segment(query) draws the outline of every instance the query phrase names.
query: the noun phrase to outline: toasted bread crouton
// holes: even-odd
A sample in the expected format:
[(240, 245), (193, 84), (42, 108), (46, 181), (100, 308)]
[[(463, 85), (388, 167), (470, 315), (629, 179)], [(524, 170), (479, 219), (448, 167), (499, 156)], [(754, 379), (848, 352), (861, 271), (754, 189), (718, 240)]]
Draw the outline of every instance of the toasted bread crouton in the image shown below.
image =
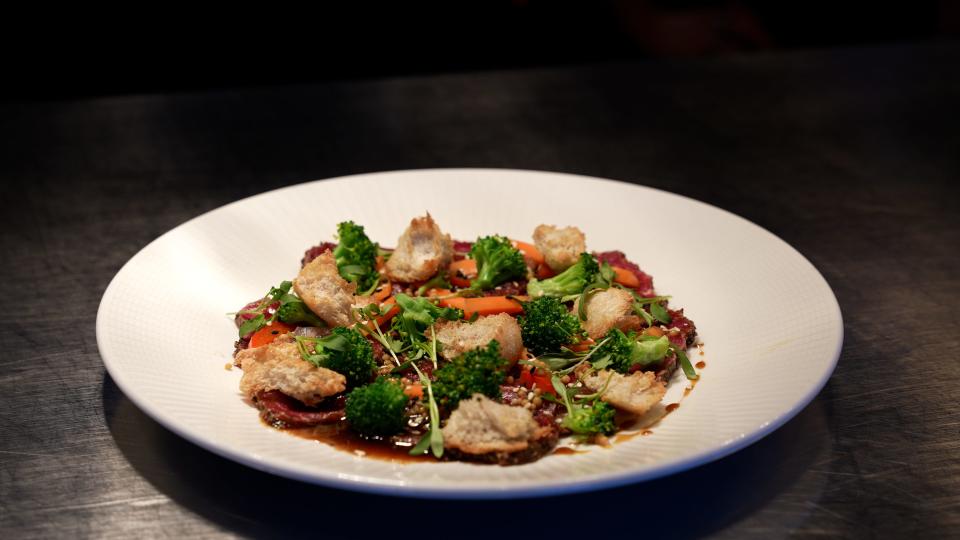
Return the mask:
[(557, 272), (565, 270), (577, 262), (580, 254), (586, 251), (585, 236), (577, 227), (569, 227), (559, 228), (552, 225), (545, 225), (541, 224), (534, 230), (533, 237), (536, 246), (544, 256), (547, 264), (550, 268)]
[(453, 256), (453, 243), (449, 234), (444, 234), (428, 213), (425, 217), (415, 217), (398, 240), (396, 248), (385, 265), (385, 273), (390, 280), (405, 283), (424, 281), (430, 278), (449, 265)]
[[(633, 311), (633, 297), (628, 291), (612, 287), (607, 289), (594, 292), (588, 296), (586, 307), (586, 320), (582, 321), (582, 327), (592, 339), (597, 340), (603, 337), (609, 330), (616, 328), (625, 331), (640, 329), (641, 323), (640, 319)], [(574, 304), (573, 310), (576, 314), (579, 309), (579, 299)]]
[(436, 325), (437, 341), (442, 345), (440, 355), (447, 359), (452, 359), (468, 351), (481, 347), (486, 347), (491, 340), (497, 340), (500, 346), (500, 353), (503, 358), (512, 362), (519, 360), (523, 347), (521, 336), (521, 331), (516, 319), (504, 313), (480, 317), (474, 322), (458, 321), (442, 321)]
[(664, 383), (658, 380), (653, 372), (635, 372), (626, 376), (611, 370), (602, 370), (595, 372), (588, 369), (578, 369), (579, 378), (589, 390), (596, 392), (606, 388), (600, 399), (616, 408), (637, 415), (641, 415), (645, 413), (662, 400), (666, 390)]
[(253, 399), (258, 393), (271, 390), (277, 390), (310, 406), (317, 404), (324, 398), (343, 392), (347, 386), (345, 376), (326, 368), (318, 367), (302, 359), (295, 341), (291, 337), (283, 336), (269, 344), (255, 348), (243, 350), (236, 356), (244, 373), (240, 382), (240, 389), (246, 397)]
[(510, 461), (508, 455), (527, 450), (532, 442), (548, 434), (542, 431), (551, 429), (539, 426), (528, 409), (498, 403), (479, 393), (466, 400), (462, 400), (452, 413), (442, 430), (445, 449), (476, 457), (482, 455), (499, 456), (495, 459), (483, 459), (504, 462)]
[(293, 289), (310, 310), (331, 326), (347, 326), (353, 322), (352, 308), (355, 301), (354, 293), (357, 285), (347, 281), (340, 276), (335, 259), (331, 251), (325, 251), (303, 267), (293, 282)]

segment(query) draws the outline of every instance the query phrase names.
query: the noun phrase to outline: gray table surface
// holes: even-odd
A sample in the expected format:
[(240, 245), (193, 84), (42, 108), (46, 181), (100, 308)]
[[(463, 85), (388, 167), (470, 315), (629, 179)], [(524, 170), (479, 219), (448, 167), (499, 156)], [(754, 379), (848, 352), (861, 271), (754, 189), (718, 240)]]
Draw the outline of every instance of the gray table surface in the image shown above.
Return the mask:
[[(0, 105), (2, 212), (0, 280), (0, 538), (277, 535), (336, 537), (383, 535), (490, 537), (504, 533), (567, 538), (610, 530), (629, 537), (779, 538), (832, 536), (933, 538), (960, 535), (960, 277), (960, 69), (960, 45), (937, 44), (431, 76), (283, 87)], [(774, 232), (807, 256), (829, 281), (842, 307), (846, 336), (837, 371), (817, 398), (790, 423), (755, 445), (720, 461), (656, 481), (588, 494), (509, 502), (418, 501), (341, 492), (266, 475), (216, 456), (170, 433), (135, 407), (105, 372), (95, 341), (94, 320), (101, 293), (119, 267), (149, 241), (193, 216), (245, 196), (297, 182), (352, 173), (426, 167), (507, 167), (569, 172), (619, 179), (680, 193), (728, 209)]]

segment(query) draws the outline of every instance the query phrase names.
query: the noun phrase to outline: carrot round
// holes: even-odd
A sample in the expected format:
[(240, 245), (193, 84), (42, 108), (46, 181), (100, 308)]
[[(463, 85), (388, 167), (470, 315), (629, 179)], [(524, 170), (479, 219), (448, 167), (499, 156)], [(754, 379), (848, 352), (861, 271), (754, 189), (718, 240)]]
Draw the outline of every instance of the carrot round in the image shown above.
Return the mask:
[(615, 266), (611, 266), (615, 273), (614, 281), (628, 287), (635, 288), (640, 286), (640, 282), (634, 273), (626, 269)]
[(279, 336), (293, 331), (295, 327), (279, 321), (275, 321), (270, 324), (260, 329), (251, 336), (249, 344), (249, 348), (256, 348), (271, 343)]
[(533, 263), (531, 266), (535, 267), (545, 262), (545, 258), (538, 248), (535, 245), (516, 240), (512, 240), (512, 245), (523, 253), (523, 255)]

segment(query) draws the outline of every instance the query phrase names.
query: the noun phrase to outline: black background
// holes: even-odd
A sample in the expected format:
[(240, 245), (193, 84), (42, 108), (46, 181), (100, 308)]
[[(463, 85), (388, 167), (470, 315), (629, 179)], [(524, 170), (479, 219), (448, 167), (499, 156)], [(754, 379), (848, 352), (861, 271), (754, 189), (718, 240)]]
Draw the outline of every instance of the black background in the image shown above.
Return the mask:
[[(432, 32), (410, 30), (412, 16), (374, 17), (375, 5), (363, 4), (349, 20), (274, 13), (221, 14), (215, 21), (172, 5), (103, 14), (98, 24), (88, 24), (91, 13), (50, 12), (41, 18), (4, 20), (18, 32), (6, 34), (6, 101), (0, 105), (0, 299), (0, 537), (323, 536), (581, 537), (602, 534), (677, 538), (950, 537), (960, 528), (960, 462), (958, 448), (960, 247), (960, 71), (960, 47), (950, 39), (943, 4), (919, 4), (915, 10), (875, 8), (898, 32), (884, 30), (853, 8), (820, 16), (815, 2), (778, 32), (771, 44), (684, 50), (669, 39), (607, 53), (622, 38), (586, 32), (573, 53), (554, 44), (573, 40), (563, 23), (493, 32), (481, 13)], [(843, 311), (845, 340), (837, 370), (819, 396), (794, 419), (762, 441), (718, 462), (657, 481), (576, 496), (505, 502), (418, 501), (352, 494), (280, 479), (214, 456), (167, 431), (136, 408), (107, 375), (97, 349), (94, 324), (99, 299), (116, 270), (148, 242), (191, 217), (246, 196), (303, 181), (354, 173), (428, 167), (508, 167), (579, 173), (638, 183), (693, 197), (741, 215), (778, 235), (811, 260), (831, 285)], [(669, 224), (646, 224), (639, 217), (637, 234), (668, 234)], [(544, 44), (515, 57), (514, 38)], [(836, 32), (796, 33), (811, 19)], [(726, 4), (691, 3), (684, 13)], [(392, 39), (371, 39), (373, 28)]]

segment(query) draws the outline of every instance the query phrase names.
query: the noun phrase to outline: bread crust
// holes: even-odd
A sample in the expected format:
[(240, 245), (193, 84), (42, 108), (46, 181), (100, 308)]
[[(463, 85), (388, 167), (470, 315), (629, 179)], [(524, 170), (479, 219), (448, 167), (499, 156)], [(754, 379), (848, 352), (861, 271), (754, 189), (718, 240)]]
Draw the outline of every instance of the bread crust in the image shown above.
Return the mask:
[(452, 359), (468, 351), (478, 348), (487, 346), (491, 340), (496, 340), (500, 344), (500, 356), (509, 361), (514, 362), (520, 358), (523, 350), (523, 346), (520, 327), (515, 318), (503, 313), (480, 317), (475, 322), (459, 321), (441, 321), (436, 325), (437, 339), (441, 345), (440, 354), (447, 359)]
[(580, 254), (586, 251), (585, 236), (578, 228), (570, 226), (561, 228), (552, 225), (540, 224), (534, 231), (533, 236), (534, 242), (539, 251), (543, 254), (547, 264), (550, 268), (557, 272), (565, 270), (576, 263)]
[(449, 234), (444, 234), (428, 212), (426, 216), (414, 218), (408, 227), (398, 239), (396, 248), (386, 263), (383, 270), (390, 280), (403, 283), (411, 283), (425, 281), (447, 267), (453, 259), (453, 242)]
[(244, 372), (240, 382), (240, 390), (251, 401), (258, 393), (273, 390), (277, 390), (308, 405), (315, 405), (326, 397), (342, 393), (346, 388), (346, 380), (344, 376), (327, 368), (317, 367), (301, 358), (297, 345), (292, 337), (282, 336), (272, 343), (259, 347), (240, 351), (237, 356), (237, 360)]
[[(639, 329), (642, 325), (639, 317), (633, 313), (633, 297), (629, 292), (615, 287), (594, 292), (588, 295), (585, 311), (586, 318), (582, 323), (582, 327), (592, 339), (597, 340), (601, 338), (614, 327), (626, 332)], [(579, 302), (578, 298), (573, 307), (574, 314), (579, 311)]]
[(594, 371), (581, 368), (578, 372), (580, 379), (588, 389), (595, 392), (604, 390), (601, 399), (617, 409), (641, 416), (662, 400), (666, 390), (664, 383), (658, 380), (653, 372), (635, 372), (629, 375), (623, 375), (611, 370)]
[(333, 253), (329, 251), (325, 251), (303, 267), (293, 282), (293, 289), (300, 298), (310, 309), (314, 313), (331, 326), (347, 326), (355, 322), (352, 309), (356, 300), (354, 294), (356, 290), (356, 284), (347, 281), (340, 276)]
[(557, 441), (557, 430), (537, 423), (528, 409), (498, 403), (480, 394), (476, 394), (469, 399), (461, 401), (458, 407), (454, 410), (443, 429), (444, 445), (449, 457), (502, 464), (518, 463), (535, 460), (551, 450)]

